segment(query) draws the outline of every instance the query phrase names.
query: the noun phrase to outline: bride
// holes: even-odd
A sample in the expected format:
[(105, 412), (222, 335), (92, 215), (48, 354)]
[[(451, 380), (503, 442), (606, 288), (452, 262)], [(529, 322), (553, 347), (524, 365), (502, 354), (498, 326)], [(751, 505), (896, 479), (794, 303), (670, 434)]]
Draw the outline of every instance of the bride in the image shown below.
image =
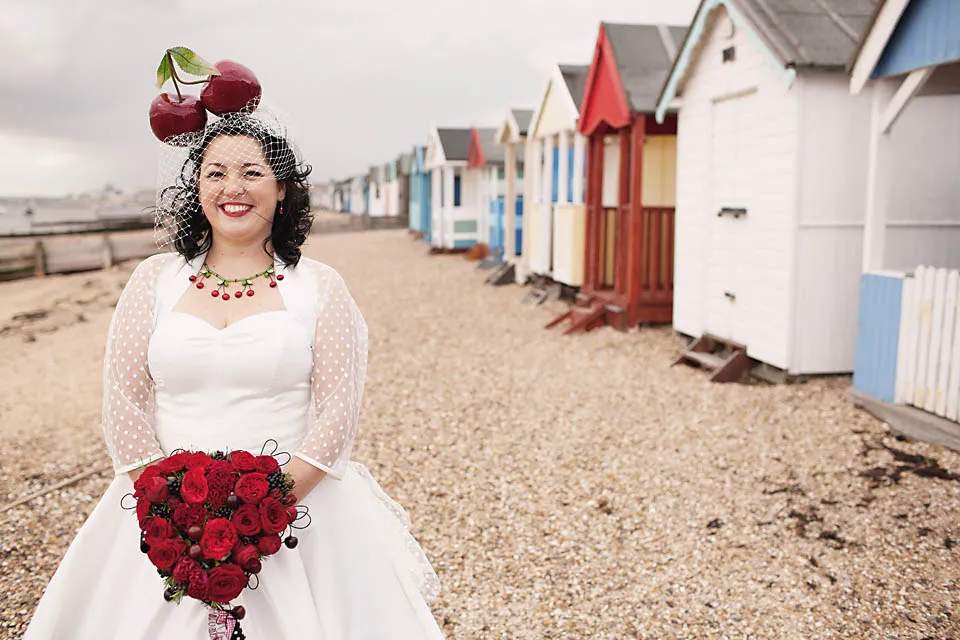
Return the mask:
[(104, 364), (103, 429), (116, 476), (69, 548), (34, 613), (24, 640), (201, 639), (208, 637), (208, 608), (190, 597), (177, 604), (164, 601), (162, 579), (141, 549), (136, 516), (120, 504), (145, 466), (181, 449), (259, 452), (270, 438), (293, 456), (284, 469), (295, 478), (297, 499), (309, 508), (313, 523), (298, 534), (300, 543), (265, 560), (257, 589), (245, 589), (235, 603), (246, 608), (243, 630), (249, 640), (301, 639), (348, 640), (414, 640), (443, 638), (427, 604), (439, 593), (439, 581), (412, 534), (404, 510), (385, 494), (363, 465), (350, 460), (367, 372), (367, 324), (337, 270), (300, 255), (311, 221), (306, 167), (283, 132), (267, 120), (261, 111), (224, 115), (177, 145), (163, 145), (177, 161), (158, 198), (158, 224), (176, 251), (151, 256), (138, 265), (121, 294), (109, 329)]

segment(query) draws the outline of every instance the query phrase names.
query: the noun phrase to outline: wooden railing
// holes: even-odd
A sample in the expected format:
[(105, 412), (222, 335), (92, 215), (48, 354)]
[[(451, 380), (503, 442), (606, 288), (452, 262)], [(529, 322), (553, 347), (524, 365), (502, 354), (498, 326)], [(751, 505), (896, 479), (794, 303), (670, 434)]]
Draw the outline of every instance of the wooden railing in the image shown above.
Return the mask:
[(674, 242), (675, 234), (675, 207), (643, 207), (641, 213), (641, 252), (639, 268), (639, 276), (642, 299), (656, 299), (671, 298), (673, 291)]

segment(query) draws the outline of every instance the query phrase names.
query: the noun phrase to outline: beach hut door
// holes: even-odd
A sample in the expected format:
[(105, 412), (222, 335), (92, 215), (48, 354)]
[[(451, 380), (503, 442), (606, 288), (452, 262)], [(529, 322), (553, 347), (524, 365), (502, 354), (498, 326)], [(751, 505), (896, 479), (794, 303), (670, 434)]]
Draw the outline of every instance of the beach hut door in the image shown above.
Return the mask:
[(748, 201), (751, 163), (749, 154), (750, 119), (756, 99), (754, 94), (713, 103), (713, 128), (710, 175), (710, 204), (707, 211), (709, 232), (705, 282), (706, 332), (744, 345), (748, 344), (746, 304), (751, 248), (748, 235), (750, 221)]

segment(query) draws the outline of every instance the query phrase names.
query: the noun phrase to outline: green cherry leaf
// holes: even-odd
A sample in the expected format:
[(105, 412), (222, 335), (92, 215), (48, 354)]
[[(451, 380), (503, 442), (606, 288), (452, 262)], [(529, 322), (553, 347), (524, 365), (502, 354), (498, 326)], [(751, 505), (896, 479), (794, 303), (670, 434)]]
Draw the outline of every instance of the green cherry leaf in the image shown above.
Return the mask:
[(169, 58), (165, 53), (157, 71), (157, 89), (161, 88), (165, 82), (171, 78), (172, 73), (169, 61)]
[(194, 76), (217, 75), (221, 74), (214, 66), (197, 54), (188, 48), (184, 47), (175, 47), (168, 50), (176, 64), (185, 72)]

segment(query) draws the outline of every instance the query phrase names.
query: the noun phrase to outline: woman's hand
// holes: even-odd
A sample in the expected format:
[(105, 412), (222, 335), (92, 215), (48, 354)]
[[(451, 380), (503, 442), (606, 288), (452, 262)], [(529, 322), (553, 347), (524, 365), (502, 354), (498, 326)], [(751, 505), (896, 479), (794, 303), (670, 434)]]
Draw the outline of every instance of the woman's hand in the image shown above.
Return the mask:
[(130, 476), (132, 483), (135, 483), (142, 474), (146, 467), (142, 466), (128, 472), (129, 477)]
[(285, 467), (284, 471), (291, 474), (295, 482), (294, 493), (298, 503), (326, 476), (326, 472), (294, 456)]

